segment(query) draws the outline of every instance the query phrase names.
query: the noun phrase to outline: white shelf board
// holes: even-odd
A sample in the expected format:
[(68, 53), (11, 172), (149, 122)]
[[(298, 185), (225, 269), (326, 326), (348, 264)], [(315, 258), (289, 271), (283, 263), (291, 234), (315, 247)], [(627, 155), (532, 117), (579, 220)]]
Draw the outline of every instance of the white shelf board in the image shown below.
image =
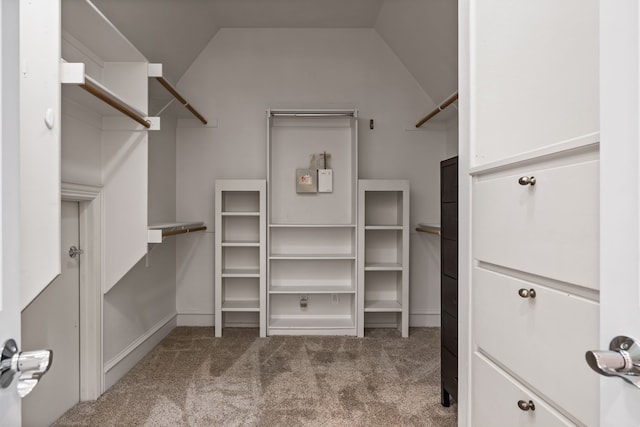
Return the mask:
[(354, 228), (357, 226), (354, 224), (269, 224), (269, 228)]
[(402, 308), (400, 303), (395, 300), (365, 300), (364, 307), (364, 312), (402, 312)]
[(222, 312), (260, 312), (260, 300), (229, 300), (222, 302)]
[(402, 271), (403, 267), (401, 263), (365, 263), (365, 271)]
[(364, 230), (402, 230), (404, 226), (400, 225), (366, 225)]
[(222, 278), (260, 278), (260, 270), (257, 268), (253, 269), (223, 269), (221, 273)]
[(345, 260), (351, 259), (355, 260), (355, 254), (271, 254), (269, 257), (270, 260), (335, 260)]
[(355, 294), (355, 289), (349, 284), (324, 285), (318, 284), (298, 284), (297, 286), (289, 285), (272, 285), (268, 292), (271, 294)]
[(260, 247), (260, 243), (259, 242), (251, 241), (223, 241), (221, 244), (222, 247)]
[(221, 212), (221, 216), (226, 217), (256, 217), (260, 216), (260, 212), (252, 212), (246, 211), (248, 212), (236, 211), (229, 211), (227, 212)]

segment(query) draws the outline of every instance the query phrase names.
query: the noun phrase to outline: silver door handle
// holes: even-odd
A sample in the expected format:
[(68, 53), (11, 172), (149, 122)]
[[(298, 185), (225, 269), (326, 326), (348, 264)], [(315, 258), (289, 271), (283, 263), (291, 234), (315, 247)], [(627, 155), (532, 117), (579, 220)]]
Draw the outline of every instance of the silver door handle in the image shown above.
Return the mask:
[(592, 369), (602, 375), (620, 377), (625, 381), (639, 388), (640, 388), (640, 346), (631, 338), (624, 336), (616, 336), (610, 343), (609, 351), (601, 351), (595, 350), (586, 352), (585, 357), (588, 364)]
[(18, 378), (18, 393), (20, 397), (24, 397), (30, 393), (37, 384), (41, 378), (49, 369), (51, 365), (53, 352), (50, 350), (42, 350), (26, 352), (19, 352), (16, 342), (12, 339), (8, 339), (0, 349), (0, 388), (6, 388), (10, 386), (16, 374), (20, 374)]
[(69, 255), (69, 257), (74, 258), (84, 253), (84, 251), (83, 250), (78, 248), (74, 245), (75, 246), (71, 246), (68, 253)]

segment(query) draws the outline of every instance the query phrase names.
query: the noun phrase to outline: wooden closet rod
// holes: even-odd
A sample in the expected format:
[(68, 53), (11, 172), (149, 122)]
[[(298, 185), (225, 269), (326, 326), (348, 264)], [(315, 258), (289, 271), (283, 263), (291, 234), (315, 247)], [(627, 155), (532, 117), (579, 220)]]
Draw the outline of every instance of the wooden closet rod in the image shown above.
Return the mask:
[(190, 233), (190, 232), (203, 231), (207, 229), (207, 227), (205, 226), (198, 226), (200, 227), (196, 227), (190, 228), (177, 230), (167, 231), (163, 231), (162, 233), (162, 237), (174, 236), (175, 235)]
[(151, 127), (151, 122), (145, 119), (140, 115), (135, 112), (126, 105), (114, 97), (114, 95), (104, 89), (98, 84), (92, 82), (89, 78), (85, 78), (85, 83), (78, 85), (82, 88), (107, 104), (139, 123), (147, 129)]
[(160, 84), (169, 92), (186, 108), (197, 118), (205, 125), (208, 123), (206, 119), (181, 96), (168, 80), (161, 76), (159, 77), (155, 77)]
[(458, 93), (457, 91), (444, 101), (435, 109), (418, 122), (415, 126), (417, 128), (421, 127), (425, 123), (454, 102), (458, 99)]
[(424, 227), (416, 227), (416, 231), (426, 233), (437, 235), (440, 235), (441, 233), (440, 229), (436, 227), (426, 227), (422, 226)]

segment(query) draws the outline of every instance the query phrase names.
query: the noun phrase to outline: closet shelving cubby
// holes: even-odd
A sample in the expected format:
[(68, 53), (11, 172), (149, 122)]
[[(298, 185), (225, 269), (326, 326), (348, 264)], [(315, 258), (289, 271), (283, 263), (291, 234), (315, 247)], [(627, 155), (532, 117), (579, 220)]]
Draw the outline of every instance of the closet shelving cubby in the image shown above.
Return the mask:
[(266, 182), (262, 180), (217, 180), (215, 186), (215, 281), (214, 285), (215, 297), (215, 337), (222, 337), (223, 327), (231, 323), (240, 324), (259, 324), (261, 337), (266, 336), (266, 305), (265, 301), (266, 251)]
[[(267, 335), (356, 335), (357, 307), (357, 270), (356, 266), (357, 244), (356, 227), (357, 213), (357, 110), (281, 110), (272, 109), (268, 111), (268, 242)], [(321, 153), (326, 154), (328, 161), (326, 167), (333, 172), (333, 187), (331, 192), (298, 193), (296, 185), (297, 169), (309, 168), (310, 158)]]
[(395, 326), (400, 330), (403, 337), (408, 337), (409, 251), (409, 180), (360, 180), (358, 185), (359, 191), (358, 252), (358, 336), (364, 336), (364, 328), (369, 325), (382, 326)]

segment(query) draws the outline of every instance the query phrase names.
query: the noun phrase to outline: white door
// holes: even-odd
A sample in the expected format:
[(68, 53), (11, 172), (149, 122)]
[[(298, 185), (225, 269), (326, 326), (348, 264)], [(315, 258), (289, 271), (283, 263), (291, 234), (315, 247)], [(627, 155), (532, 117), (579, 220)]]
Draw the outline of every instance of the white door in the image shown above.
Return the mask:
[[(600, 348), (606, 351), (612, 338), (619, 335), (625, 335), (640, 341), (640, 132), (639, 128), (640, 76), (639, 56), (640, 48), (640, 9), (637, 0), (614, 1), (601, 1), (600, 9), (601, 53), (601, 84), (600, 88), (601, 118), (601, 289)], [(618, 378), (601, 377), (600, 410), (602, 426), (625, 426), (640, 425), (640, 390)]]
[[(461, 203), (461, 235), (470, 237), (466, 244), (461, 240), (461, 288), (461, 324), (471, 331), (470, 336), (460, 335), (462, 349), (468, 346), (461, 359), (461, 389), (461, 424), (476, 426), (540, 426), (599, 425), (600, 415), (598, 406), (600, 377), (587, 366), (584, 352), (599, 345), (599, 313), (600, 291), (599, 262), (599, 62), (599, 0), (540, 0), (520, 3), (507, 0), (460, 1), (460, 43)], [(465, 217), (471, 217), (465, 233)]]
[(27, 349), (42, 348), (52, 349), (55, 356), (55, 363), (33, 391), (22, 400), (22, 414), (23, 424), (29, 426), (50, 425), (80, 400), (79, 389), (80, 385), (79, 304), (80, 266), (81, 258), (79, 254), (70, 255), (70, 247), (79, 248), (79, 202), (62, 202), (61, 219), (62, 241), (61, 250), (62, 254), (61, 273), (47, 288), (22, 311), (22, 346)]
[[(17, 248), (19, 247), (19, 126), (19, 94), (18, 90), (19, 84), (18, 68), (19, 58), (18, 0), (3, 0), (0, 4), (0, 204), (0, 333), (0, 347), (8, 339), (12, 338), (19, 342), (20, 334), (20, 299), (19, 292), (20, 284), (19, 257)], [(15, 379), (9, 388), (0, 390), (0, 426), (20, 426), (20, 399), (16, 390)]]

